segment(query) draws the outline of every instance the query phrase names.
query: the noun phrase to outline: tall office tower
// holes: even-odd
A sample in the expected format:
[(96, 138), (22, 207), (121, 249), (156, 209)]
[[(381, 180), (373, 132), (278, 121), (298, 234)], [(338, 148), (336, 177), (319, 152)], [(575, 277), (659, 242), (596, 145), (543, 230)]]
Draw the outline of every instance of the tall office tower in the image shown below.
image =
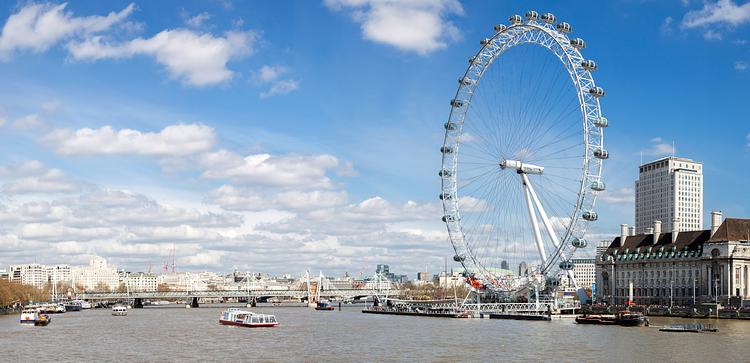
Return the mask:
[(639, 178), (635, 183), (635, 218), (637, 234), (647, 233), (649, 228), (654, 227), (654, 221), (661, 221), (663, 231), (673, 231), (673, 221), (678, 220), (676, 230), (681, 231), (703, 230), (703, 172), (702, 163), (688, 159), (671, 156), (647, 163), (640, 166)]

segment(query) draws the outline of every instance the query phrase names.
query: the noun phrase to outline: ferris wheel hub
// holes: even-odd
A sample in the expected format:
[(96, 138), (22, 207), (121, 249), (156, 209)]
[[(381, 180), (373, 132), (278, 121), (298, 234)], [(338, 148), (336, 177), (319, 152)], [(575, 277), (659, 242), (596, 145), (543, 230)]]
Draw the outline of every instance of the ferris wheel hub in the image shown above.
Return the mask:
[(526, 163), (517, 160), (513, 160), (503, 159), (499, 164), (502, 169), (512, 169), (516, 170), (520, 174), (543, 174), (544, 167)]

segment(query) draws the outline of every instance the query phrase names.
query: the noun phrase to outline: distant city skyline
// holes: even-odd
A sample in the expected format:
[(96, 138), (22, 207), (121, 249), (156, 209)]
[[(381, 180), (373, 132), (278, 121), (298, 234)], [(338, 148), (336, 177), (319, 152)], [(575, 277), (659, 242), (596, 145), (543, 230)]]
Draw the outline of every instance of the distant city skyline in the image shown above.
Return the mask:
[[(180, 271), (243, 270), (298, 274), (306, 270), (356, 274), (383, 263), (412, 278), (420, 271), (443, 271), (446, 256), (453, 267), (453, 252), (441, 219), (439, 170), (443, 128), (458, 79), (482, 39), (492, 34), (493, 26), (527, 10), (548, 11), (572, 25), (574, 35), (586, 39), (586, 54), (597, 62), (596, 82), (607, 90), (601, 107), (611, 126), (604, 133), (610, 156), (602, 173), (608, 189), (597, 200), (598, 219), (586, 234), (589, 241), (613, 240), (621, 223), (634, 224), (634, 183), (640, 163), (675, 154), (704, 163), (704, 221), (712, 210), (722, 210), (725, 217), (750, 217), (750, 199), (745, 189), (750, 173), (750, 121), (745, 110), (750, 81), (750, 3), (731, 1), (538, 3), (441, 0), (426, 3), (326, 0), (286, 3), (204, 2), (9, 2), (0, 7), (0, 79), (0, 269), (18, 263), (85, 264), (95, 254), (126, 270), (143, 271), (173, 257)], [(576, 258), (594, 256), (593, 243)]]

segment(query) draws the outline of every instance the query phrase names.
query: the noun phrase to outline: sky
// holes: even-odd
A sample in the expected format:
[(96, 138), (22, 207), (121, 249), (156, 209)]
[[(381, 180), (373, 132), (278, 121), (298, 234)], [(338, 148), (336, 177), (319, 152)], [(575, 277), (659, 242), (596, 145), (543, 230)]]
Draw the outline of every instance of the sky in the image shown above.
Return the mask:
[(600, 218), (588, 231), (589, 240), (609, 239), (618, 233), (620, 223), (633, 224), (633, 187), (641, 157), (646, 161), (673, 153), (705, 163), (705, 215), (716, 209), (731, 217), (750, 217), (750, 197), (745, 188), (750, 177), (750, 3), (739, 1), (679, 1), (535, 2), (432, 0), (345, 0), (248, 2), (219, 0), (139, 2), (121, 1), (19, 2), (3, 1), (0, 8), (0, 266), (29, 262), (83, 264), (97, 254), (119, 267), (135, 271), (160, 270), (173, 252), (177, 271), (229, 271), (236, 269), (301, 275), (307, 268), (330, 274), (371, 274), (379, 263), (391, 264), (392, 271), (412, 276), (418, 271), (438, 272), (453, 253), (441, 218), (439, 169), (443, 134), (457, 80), (493, 26), (528, 10), (549, 11), (573, 26), (573, 35), (586, 39), (585, 55), (598, 63), (595, 79), (606, 91), (601, 107), (610, 124), (604, 139), (611, 156), (603, 172), (608, 188), (597, 201)]

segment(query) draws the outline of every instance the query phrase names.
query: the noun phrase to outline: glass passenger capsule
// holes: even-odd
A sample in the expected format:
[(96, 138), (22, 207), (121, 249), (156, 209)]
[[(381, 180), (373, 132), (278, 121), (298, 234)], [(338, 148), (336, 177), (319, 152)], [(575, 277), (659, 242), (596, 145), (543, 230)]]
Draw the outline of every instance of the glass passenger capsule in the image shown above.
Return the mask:
[(444, 128), (449, 131), (452, 131), (457, 129), (457, 125), (456, 124), (452, 122), (449, 122), (444, 124)]
[(439, 171), (438, 175), (443, 178), (447, 178), (452, 176), (452, 172), (444, 169)]
[(449, 146), (442, 146), (440, 149), (441, 153), (446, 154), (454, 153), (453, 152), (453, 148)]
[(608, 122), (607, 118), (603, 117), (596, 117), (593, 122), (595, 126), (602, 128), (604, 128), (608, 127)]
[(463, 106), (464, 105), (463, 101), (456, 99), (452, 99), (450, 103), (452, 107), (457, 108), (459, 108)]
[(585, 70), (590, 71), (595, 71), (597, 68), (597, 64), (592, 60), (585, 60), (581, 62), (581, 65)]
[(565, 270), (571, 270), (574, 268), (574, 264), (570, 261), (561, 261), (559, 265), (560, 269)]
[(582, 49), (586, 47), (584, 40), (580, 38), (570, 39), (570, 45), (577, 49)]
[(598, 181), (593, 181), (590, 186), (592, 190), (597, 191), (604, 191), (606, 188), (606, 186), (604, 182), (597, 180)]
[(589, 88), (589, 93), (595, 97), (598, 98), (603, 97), (605, 94), (605, 90), (604, 92), (603, 88), (597, 86), (590, 89)]
[(587, 242), (585, 239), (579, 238), (573, 238), (572, 242), (571, 243), (573, 247), (580, 248), (584, 248), (587, 246)]
[(465, 256), (456, 254), (458, 255), (456, 255), (453, 256), (454, 261), (459, 262), (461, 262), (465, 260)]
[(447, 223), (456, 221), (455, 220), (455, 217), (452, 215), (446, 215), (442, 217), (442, 221)]
[(495, 25), (493, 29), (494, 29), (494, 31), (498, 33), (503, 31), (508, 28), (506, 27), (508, 26), (501, 24), (497, 24), (499, 25)]
[(542, 15), (541, 18), (545, 23), (551, 24), (555, 23), (556, 19), (555, 15), (551, 13), (546, 13)]
[(566, 34), (570, 33), (572, 30), (572, 28), (570, 24), (566, 22), (562, 22), (558, 24), (557, 25), (556, 27), (559, 32)]
[(517, 25), (522, 23), (522, 19), (520, 15), (515, 14), (510, 17), (509, 18), (509, 22), (514, 25)]
[(609, 158), (609, 155), (607, 150), (603, 148), (597, 148), (593, 153), (596, 158), (604, 160)]
[(539, 19), (539, 15), (536, 11), (530, 10), (532, 11), (527, 11), (525, 14), (526, 19), (530, 21), (536, 21)]
[(442, 200), (450, 200), (452, 199), (452, 195), (449, 193), (442, 193), (439, 195), (439, 199)]
[(480, 41), (480, 45), (482, 45), (483, 46), (489, 44), (491, 40), (489, 38), (485, 38)]
[(596, 212), (592, 211), (585, 211), (582, 215), (583, 219), (589, 221), (596, 221), (598, 218), (598, 216)]

